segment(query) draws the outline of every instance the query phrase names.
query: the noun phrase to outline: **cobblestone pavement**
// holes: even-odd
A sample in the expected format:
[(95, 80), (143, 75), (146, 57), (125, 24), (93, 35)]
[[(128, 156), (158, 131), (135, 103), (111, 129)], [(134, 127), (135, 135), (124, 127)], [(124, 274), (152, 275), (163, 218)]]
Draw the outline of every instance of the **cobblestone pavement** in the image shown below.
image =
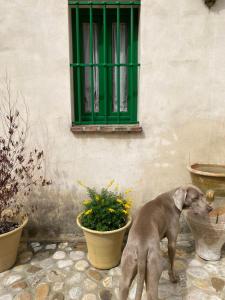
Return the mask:
[[(91, 267), (87, 259), (85, 244), (63, 243), (56, 244), (36, 243), (21, 243), (17, 262), (15, 266), (10, 270), (0, 274), (0, 300), (29, 300), (33, 299), (38, 300), (42, 300), (46, 299), (53, 300), (73, 299), (88, 300), (109, 300), (118, 299), (118, 286), (120, 278), (120, 269), (119, 267), (106, 271), (97, 270)], [(206, 262), (200, 259), (195, 256), (193, 242), (181, 241), (177, 244), (176, 263), (176, 267), (181, 281), (177, 284), (170, 283), (167, 271), (164, 271), (160, 279), (159, 292), (160, 299), (169, 300), (179, 300), (183, 299), (196, 300), (210, 300), (225, 299), (225, 251), (222, 258), (219, 262)], [(129, 299), (134, 299), (136, 284), (135, 281), (130, 291)], [(162, 251), (166, 257), (166, 243), (162, 242)], [(142, 299), (146, 299), (145, 292)]]

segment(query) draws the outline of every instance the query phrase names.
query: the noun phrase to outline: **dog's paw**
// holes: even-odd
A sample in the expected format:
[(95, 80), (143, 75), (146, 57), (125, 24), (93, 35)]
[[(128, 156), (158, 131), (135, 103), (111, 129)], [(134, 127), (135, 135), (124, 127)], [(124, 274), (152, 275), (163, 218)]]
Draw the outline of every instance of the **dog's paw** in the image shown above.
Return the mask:
[(177, 273), (169, 271), (168, 273), (169, 275), (170, 281), (173, 283), (178, 283), (179, 281), (179, 275)]

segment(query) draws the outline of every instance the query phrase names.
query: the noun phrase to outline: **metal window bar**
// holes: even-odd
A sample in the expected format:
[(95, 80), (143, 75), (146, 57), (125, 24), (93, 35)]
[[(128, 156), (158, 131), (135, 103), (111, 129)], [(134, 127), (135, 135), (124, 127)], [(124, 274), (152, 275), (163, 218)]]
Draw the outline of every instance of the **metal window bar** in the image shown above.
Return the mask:
[(116, 61), (118, 65), (116, 68), (117, 69), (116, 76), (116, 83), (117, 101), (117, 119), (119, 124), (120, 116), (120, 6), (118, 5), (117, 9), (116, 26), (116, 38), (117, 42), (116, 55)]
[(90, 5), (89, 12), (90, 31), (90, 36), (89, 34), (90, 39), (89, 43), (90, 47), (90, 63), (91, 65), (90, 70), (90, 74), (91, 92), (91, 107), (92, 121), (94, 121), (94, 82), (93, 65), (93, 10), (92, 5)]
[[(140, 5), (142, 3), (139, 1), (107, 1), (102, 2), (96, 1), (79, 1), (69, 0), (69, 5), (76, 5), (76, 41), (77, 63), (71, 63), (70, 66), (77, 68), (77, 93), (78, 97), (77, 101), (78, 107), (78, 123), (82, 123), (81, 104), (81, 67), (90, 67), (91, 98), (91, 113), (92, 121), (94, 124), (94, 80), (93, 67), (104, 67), (104, 79), (107, 75), (107, 68), (114, 67), (116, 68), (117, 104), (117, 118), (118, 124), (120, 121), (120, 67), (124, 66), (131, 70), (130, 77), (131, 75), (131, 82), (133, 79), (133, 68), (141, 65), (138, 63), (134, 63), (134, 6)], [(80, 49), (79, 6), (83, 5), (89, 6), (90, 37), (90, 63), (80, 63)], [(127, 63), (120, 63), (120, 5), (128, 5), (130, 8), (130, 41), (131, 45), (130, 52), (130, 61)], [(103, 10), (103, 63), (93, 63), (93, 5), (101, 5)], [(106, 43), (107, 37), (106, 26), (107, 28), (106, 19), (106, 10), (109, 5), (116, 5), (116, 39), (117, 43), (116, 54), (116, 63), (107, 63), (107, 52)], [(104, 115), (105, 123), (107, 123), (107, 79), (104, 82)], [(133, 86), (131, 83), (129, 87), (130, 91), (130, 102), (132, 103), (134, 95), (133, 94)], [(131, 109), (133, 106), (131, 104)], [(133, 112), (130, 113), (133, 115)]]
[(107, 74), (107, 60), (106, 43), (106, 37), (107, 39), (106, 28), (107, 24), (106, 23), (106, 4), (104, 4), (103, 9), (103, 53), (104, 59), (104, 79), (105, 77), (104, 84), (104, 106), (105, 122), (107, 125), (107, 82), (106, 78)]
[(82, 121), (81, 112), (81, 73), (81, 69), (79, 63), (80, 65), (80, 53), (79, 36), (79, 6), (77, 6), (76, 9), (76, 45), (77, 63), (78, 63), (77, 70), (77, 86), (78, 104), (78, 119), (80, 123)]
[[(131, 71), (131, 80), (133, 83), (133, 64), (134, 60), (133, 58), (134, 36), (134, 15), (133, 6), (131, 6), (130, 11), (130, 38), (131, 44), (130, 57), (130, 61), (131, 67), (130, 65)], [(130, 91), (130, 102), (133, 103), (133, 84), (131, 84), (129, 85)], [(133, 105), (130, 105), (132, 111), (131, 112), (132, 117), (133, 115)]]

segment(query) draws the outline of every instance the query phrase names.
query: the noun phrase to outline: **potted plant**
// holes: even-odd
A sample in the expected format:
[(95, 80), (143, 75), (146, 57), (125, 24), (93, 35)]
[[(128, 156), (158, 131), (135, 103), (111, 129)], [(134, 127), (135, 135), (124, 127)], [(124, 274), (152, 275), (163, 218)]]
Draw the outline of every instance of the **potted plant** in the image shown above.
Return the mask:
[(26, 197), (30, 194), (32, 187), (40, 184), (43, 186), (50, 184), (42, 175), (43, 152), (36, 149), (32, 150), (28, 150), (26, 142), (28, 123), (28, 118), (23, 118), (16, 106), (16, 101), (12, 101), (12, 94), (9, 80), (6, 79), (4, 86), (0, 87), (0, 100), (1, 104), (0, 111), (0, 120), (1, 124), (0, 129), (0, 273), (10, 268), (16, 262), (17, 251), (22, 231), (28, 221), (28, 217), (24, 210), (21, 200), (22, 195)]
[(113, 191), (111, 188), (115, 181), (111, 181), (108, 186), (101, 189), (98, 193), (95, 188), (91, 188), (86, 186), (80, 182), (80, 183), (87, 191), (89, 198), (83, 201), (84, 211), (79, 214), (77, 218), (77, 224), (83, 231), (86, 239), (88, 251), (88, 259), (93, 266), (100, 269), (109, 269), (118, 265), (120, 261), (123, 239), (126, 229), (131, 225), (131, 218), (129, 214), (131, 205), (131, 199), (129, 196), (130, 190), (125, 191), (125, 193), (118, 192), (117, 186)]

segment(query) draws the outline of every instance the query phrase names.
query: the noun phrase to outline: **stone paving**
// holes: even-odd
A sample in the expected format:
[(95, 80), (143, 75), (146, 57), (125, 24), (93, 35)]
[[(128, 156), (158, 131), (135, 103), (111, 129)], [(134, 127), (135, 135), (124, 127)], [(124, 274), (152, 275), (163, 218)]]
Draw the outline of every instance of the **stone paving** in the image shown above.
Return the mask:
[[(32, 243), (21, 243), (17, 262), (15, 266), (10, 270), (0, 274), (0, 300), (10, 300), (14, 299), (19, 300), (42, 300), (46, 299), (53, 300), (68, 300), (72, 299), (83, 300), (118, 300), (118, 288), (120, 277), (120, 269), (119, 267), (106, 271), (97, 270), (91, 267), (87, 259), (85, 244), (65, 243), (54, 243), (50, 244), (34, 242)], [(175, 284), (170, 283), (167, 271), (164, 271), (160, 279), (159, 292), (160, 299), (167, 300), (214, 300), (225, 299), (225, 252), (223, 252), (223, 258), (218, 262), (206, 262), (195, 256), (193, 242), (180, 241), (177, 246), (176, 261), (175, 265), (179, 275), (180, 279), (179, 283)], [(136, 282), (134, 282), (130, 291), (129, 299), (133, 300), (135, 296)], [(164, 256), (167, 256), (166, 251), (166, 243), (162, 241), (162, 249)], [(146, 296), (144, 292), (142, 299), (145, 300)]]

